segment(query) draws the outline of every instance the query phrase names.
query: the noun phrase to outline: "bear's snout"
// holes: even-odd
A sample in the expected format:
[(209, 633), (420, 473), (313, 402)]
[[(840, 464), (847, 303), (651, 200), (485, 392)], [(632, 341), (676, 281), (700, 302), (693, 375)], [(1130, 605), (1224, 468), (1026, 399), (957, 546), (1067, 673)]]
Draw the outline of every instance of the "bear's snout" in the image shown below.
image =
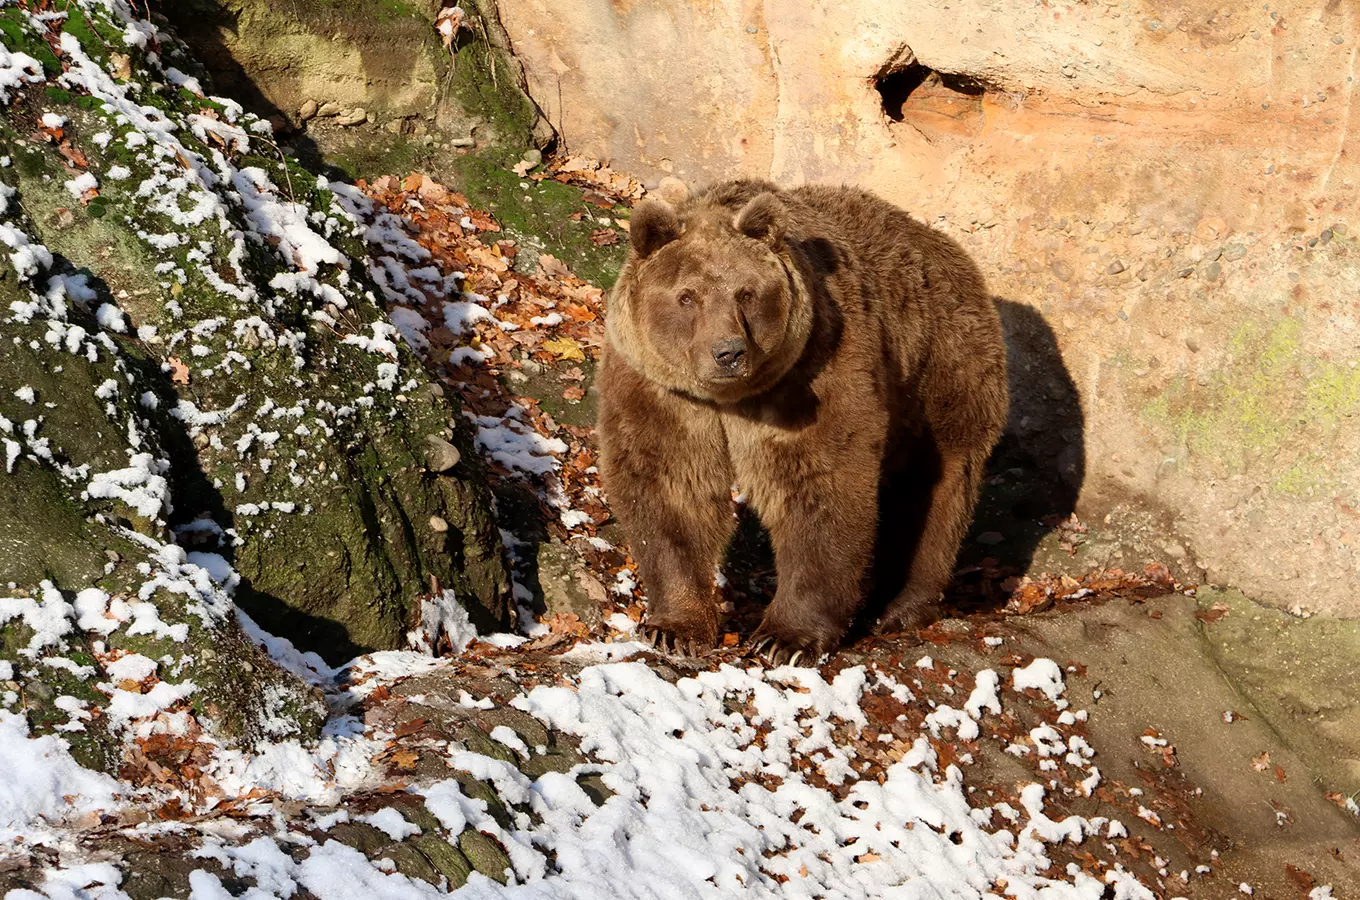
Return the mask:
[(735, 374), (745, 360), (747, 349), (746, 341), (742, 338), (730, 338), (716, 341), (711, 348), (712, 357), (721, 372), (725, 374)]

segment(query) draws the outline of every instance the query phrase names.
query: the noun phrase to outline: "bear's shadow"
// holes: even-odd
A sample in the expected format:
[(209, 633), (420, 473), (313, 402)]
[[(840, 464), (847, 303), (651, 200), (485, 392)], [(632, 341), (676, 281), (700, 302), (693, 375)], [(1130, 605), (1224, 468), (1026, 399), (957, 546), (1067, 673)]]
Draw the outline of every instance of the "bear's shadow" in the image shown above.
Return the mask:
[[(994, 297), (1005, 335), (1010, 399), (1006, 429), (991, 456), (971, 527), (962, 543), (946, 601), (947, 615), (994, 610), (1006, 601), (1005, 578), (1028, 572), (1042, 539), (1074, 512), (1085, 474), (1084, 421), (1078, 391), (1063, 360), (1054, 333), (1041, 314), (1029, 305)], [(927, 436), (916, 449), (911, 478), (884, 487), (880, 502), (879, 536), (868, 599), (847, 640), (866, 635), (885, 600), (894, 597), (905, 581), (907, 565), (927, 512), (924, 499), (939, 473), (939, 458)], [(750, 509), (741, 507), (737, 530), (724, 561), (725, 594), (735, 607), (726, 627), (747, 636), (757, 627), (765, 605), (773, 598), (777, 585), (773, 551), (768, 534)]]

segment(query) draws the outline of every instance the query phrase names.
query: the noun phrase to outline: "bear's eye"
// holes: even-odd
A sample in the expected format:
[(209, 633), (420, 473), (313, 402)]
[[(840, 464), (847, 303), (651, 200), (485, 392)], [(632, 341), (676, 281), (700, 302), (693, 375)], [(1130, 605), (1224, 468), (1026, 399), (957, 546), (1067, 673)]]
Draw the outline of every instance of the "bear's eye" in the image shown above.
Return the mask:
[(690, 291), (686, 290), (679, 293), (678, 297), (678, 301), (681, 306), (691, 306), (694, 302), (694, 294)]
[(744, 288), (738, 291), (737, 298), (738, 302), (744, 304), (750, 304), (754, 298), (754, 294), (752, 290), (748, 288)]

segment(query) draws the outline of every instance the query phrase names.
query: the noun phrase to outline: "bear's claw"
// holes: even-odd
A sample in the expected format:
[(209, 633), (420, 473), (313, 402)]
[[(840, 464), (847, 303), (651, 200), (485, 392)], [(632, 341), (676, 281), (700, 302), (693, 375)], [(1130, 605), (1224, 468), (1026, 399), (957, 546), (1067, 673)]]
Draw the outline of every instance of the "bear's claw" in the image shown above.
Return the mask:
[(653, 625), (643, 624), (638, 629), (641, 639), (650, 646), (663, 653), (668, 653), (682, 656), (697, 657), (705, 655), (708, 651), (702, 644), (691, 637), (685, 638), (667, 629)]
[(797, 666), (800, 661), (806, 659), (810, 667), (816, 665), (824, 654), (815, 648), (784, 642), (773, 637), (758, 637), (750, 648), (747, 655), (754, 657), (763, 657), (771, 667), (777, 667), (782, 665)]

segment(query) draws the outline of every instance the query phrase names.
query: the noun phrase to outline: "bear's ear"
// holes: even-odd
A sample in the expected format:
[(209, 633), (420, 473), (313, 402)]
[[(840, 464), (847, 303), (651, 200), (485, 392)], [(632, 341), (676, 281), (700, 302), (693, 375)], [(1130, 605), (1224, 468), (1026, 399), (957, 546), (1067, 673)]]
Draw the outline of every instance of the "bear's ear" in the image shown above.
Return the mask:
[(782, 240), (786, 231), (789, 211), (782, 201), (773, 193), (765, 192), (751, 199), (736, 216), (734, 224), (737, 231), (751, 238), (762, 241), (771, 246), (777, 246)]
[(666, 201), (656, 200), (643, 200), (632, 213), (629, 224), (630, 244), (639, 257), (646, 258), (680, 235), (680, 223), (673, 208)]

